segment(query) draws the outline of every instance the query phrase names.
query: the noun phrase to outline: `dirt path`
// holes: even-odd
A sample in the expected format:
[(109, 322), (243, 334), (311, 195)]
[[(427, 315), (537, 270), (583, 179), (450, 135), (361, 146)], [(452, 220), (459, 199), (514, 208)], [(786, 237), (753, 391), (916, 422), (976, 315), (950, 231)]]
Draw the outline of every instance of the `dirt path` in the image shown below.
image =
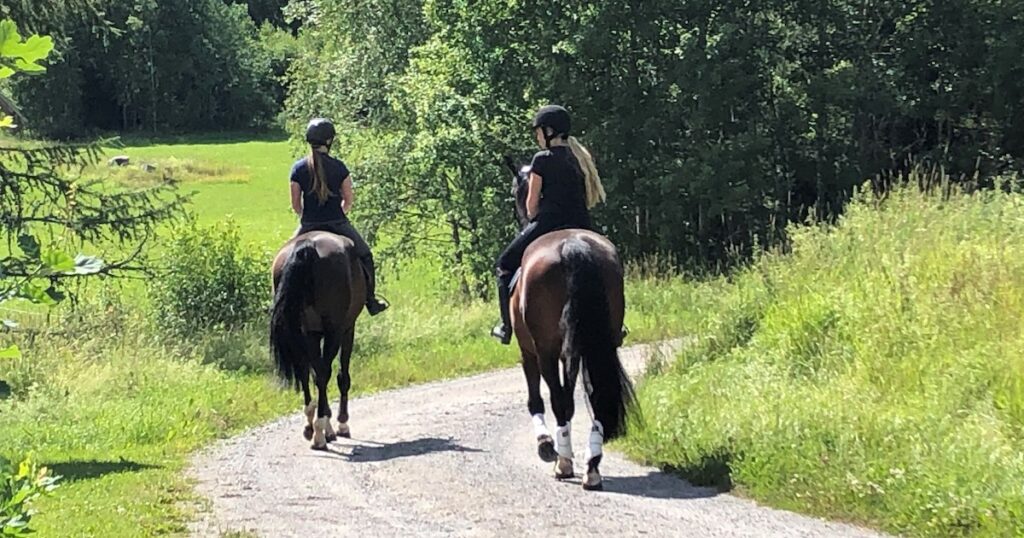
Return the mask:
[[(196, 536), (216, 536), (225, 531), (249, 531), (261, 536), (545, 536), (874, 536), (869, 531), (760, 507), (751, 502), (690, 485), (684, 481), (607, 452), (601, 469), (605, 479), (605, 492), (585, 493), (577, 480), (559, 483), (551, 477), (551, 466), (537, 459), (521, 370), (504, 371), (388, 392), (350, 402), (352, 440), (341, 439), (326, 453), (313, 452), (300, 434), (305, 420), (296, 407), (295, 414), (223, 442), (197, 457), (191, 472), (198, 480), (198, 491), (211, 501), (211, 511), (192, 527)], [(584, 405), (579, 402), (573, 428), (577, 473), (580, 468), (589, 419)], [(637, 372), (655, 350), (644, 345), (623, 350), (623, 358), (631, 372)]]

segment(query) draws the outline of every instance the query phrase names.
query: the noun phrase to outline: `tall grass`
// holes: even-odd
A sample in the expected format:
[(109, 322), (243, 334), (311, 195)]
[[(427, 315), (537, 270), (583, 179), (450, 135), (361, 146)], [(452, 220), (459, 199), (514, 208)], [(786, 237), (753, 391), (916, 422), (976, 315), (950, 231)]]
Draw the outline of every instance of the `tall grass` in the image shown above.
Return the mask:
[(793, 255), (765, 254), (756, 264), (734, 276), (691, 285), (684, 295), (688, 309), (701, 314), (685, 319), (686, 331), (699, 337), (666, 372), (644, 382), (639, 393), (648, 422), (626, 442), (628, 452), (649, 462), (675, 468), (696, 482), (738, 487), (744, 493), (777, 506), (872, 524), (891, 531), (913, 535), (1019, 535), (1024, 533), (1024, 252), (1024, 195), (987, 192), (945, 198), (906, 188), (883, 200), (861, 195), (836, 227), (809, 226), (793, 230)]

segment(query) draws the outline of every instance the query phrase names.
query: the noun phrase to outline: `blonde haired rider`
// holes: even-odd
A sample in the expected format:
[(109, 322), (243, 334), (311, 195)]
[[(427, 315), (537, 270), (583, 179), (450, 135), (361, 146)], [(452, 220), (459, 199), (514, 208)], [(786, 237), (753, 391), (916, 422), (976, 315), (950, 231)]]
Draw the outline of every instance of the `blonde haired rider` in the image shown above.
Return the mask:
[(510, 343), (512, 333), (509, 309), (511, 277), (520, 266), (525, 249), (536, 239), (549, 232), (568, 228), (593, 229), (589, 209), (605, 200), (605, 192), (591, 154), (571, 133), (571, 119), (567, 110), (559, 105), (548, 105), (541, 108), (535, 116), (532, 125), (540, 150), (532, 159), (526, 203), (529, 223), (501, 254), (497, 261), (498, 293), (501, 312), (501, 323), (492, 330), (492, 335), (506, 345)]

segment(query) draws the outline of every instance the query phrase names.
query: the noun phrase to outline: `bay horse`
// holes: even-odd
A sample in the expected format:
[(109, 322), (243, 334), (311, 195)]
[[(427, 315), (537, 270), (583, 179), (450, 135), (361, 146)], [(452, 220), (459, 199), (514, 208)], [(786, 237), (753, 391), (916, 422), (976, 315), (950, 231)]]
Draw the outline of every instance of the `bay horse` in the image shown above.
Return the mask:
[[(328, 443), (336, 440), (337, 436), (350, 437), (348, 406), (348, 397), (351, 381), (349, 370), (354, 341), (355, 323), (366, 302), (366, 280), (361, 264), (354, 253), (355, 245), (347, 238), (323, 231), (314, 231), (295, 237), (284, 245), (275, 257), (272, 266), (274, 296), (270, 322), (270, 348), (279, 377), (303, 392), (307, 424), (303, 433), (314, 450), (326, 450)], [(340, 396), (337, 431), (330, 424), (331, 414), (327, 392), (332, 370), (335, 355), (341, 355), (337, 380)], [(317, 403), (312, 402), (309, 386), (311, 369), (317, 389)]]
[[(602, 480), (599, 469), (603, 442), (626, 434), (628, 409), (635, 406), (634, 390), (617, 354), (624, 335), (622, 331), (625, 306), (623, 268), (614, 245), (603, 236), (588, 229), (562, 229), (545, 234), (533, 242), (524, 253), (519, 278), (510, 299), (511, 322), (520, 350), (528, 392), (528, 408), (532, 417), (540, 459), (555, 463), (554, 473), (557, 480), (574, 477), (571, 425), (575, 410), (574, 391), (581, 370), (592, 422), (585, 456), (586, 472), (582, 485), (585, 490), (602, 490)], [(516, 213), (522, 227), (527, 223), (526, 196), (529, 167), (518, 168), (508, 156), (504, 162), (513, 175), (512, 193), (516, 201)], [(549, 388), (552, 410), (557, 423), (556, 434), (553, 440), (544, 419), (545, 409), (539, 386), (542, 376)]]

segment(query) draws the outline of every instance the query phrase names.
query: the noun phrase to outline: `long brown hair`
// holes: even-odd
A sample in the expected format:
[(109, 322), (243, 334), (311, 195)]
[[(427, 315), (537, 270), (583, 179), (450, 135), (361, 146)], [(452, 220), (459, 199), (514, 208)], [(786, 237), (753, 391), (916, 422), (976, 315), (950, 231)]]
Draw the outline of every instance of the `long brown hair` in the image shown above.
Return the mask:
[(324, 154), (316, 147), (312, 147), (310, 154), (307, 158), (307, 165), (311, 179), (311, 191), (315, 193), (320, 205), (324, 205), (329, 198), (330, 192), (323, 165)]

